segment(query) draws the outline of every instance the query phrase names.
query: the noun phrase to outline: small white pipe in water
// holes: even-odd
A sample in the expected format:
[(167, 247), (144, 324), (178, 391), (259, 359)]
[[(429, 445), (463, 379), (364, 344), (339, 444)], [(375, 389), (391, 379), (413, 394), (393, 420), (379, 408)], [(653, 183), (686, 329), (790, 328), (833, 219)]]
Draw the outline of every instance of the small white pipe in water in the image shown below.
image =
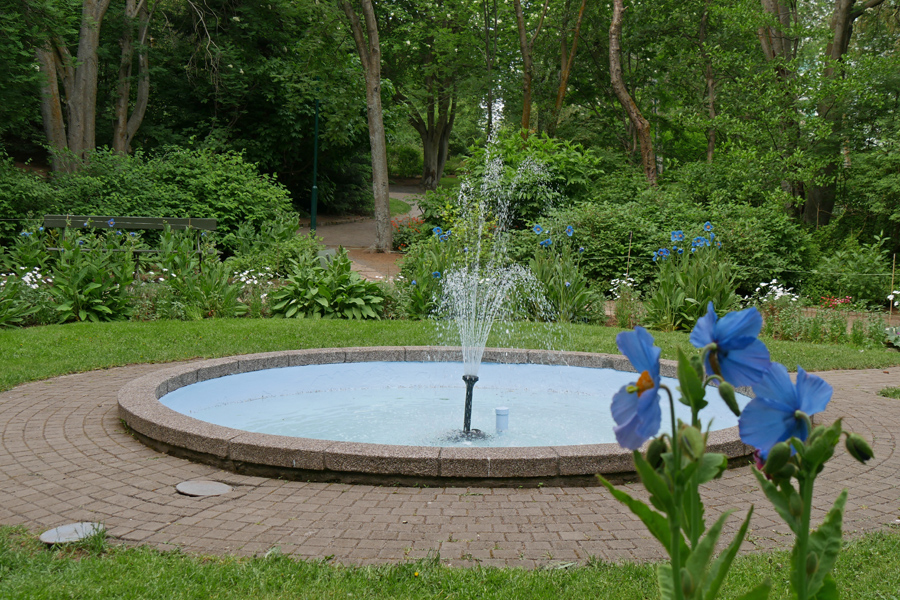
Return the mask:
[(496, 433), (501, 434), (509, 429), (509, 407), (495, 407), (496, 423)]

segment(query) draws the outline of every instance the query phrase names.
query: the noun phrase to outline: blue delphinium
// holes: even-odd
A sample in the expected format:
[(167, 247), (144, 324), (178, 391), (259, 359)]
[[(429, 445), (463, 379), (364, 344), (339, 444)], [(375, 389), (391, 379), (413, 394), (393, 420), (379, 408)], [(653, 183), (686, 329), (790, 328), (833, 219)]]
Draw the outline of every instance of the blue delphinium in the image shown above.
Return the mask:
[(771, 367), (753, 387), (755, 397), (742, 411), (739, 421), (739, 429), (741, 441), (758, 449), (762, 458), (767, 458), (769, 451), (776, 443), (789, 440), (793, 436), (804, 442), (809, 434), (810, 423), (809, 416), (824, 411), (832, 396), (833, 390), (829, 384), (817, 376), (808, 374), (804, 369), (798, 367), (796, 386), (791, 380), (786, 368), (778, 363), (772, 363)]
[(636, 327), (633, 331), (623, 332), (617, 335), (616, 340), (619, 350), (626, 356), (637, 371), (639, 376), (636, 382), (623, 387), (613, 396), (611, 408), (613, 418), (616, 423), (614, 430), (619, 445), (630, 450), (636, 450), (646, 441), (658, 433), (661, 421), (661, 410), (659, 402), (660, 370), (659, 362), (661, 350), (655, 346), (653, 337), (642, 327)]
[(762, 316), (754, 306), (738, 312), (732, 312), (719, 319), (713, 307), (713, 303), (709, 301), (707, 314), (699, 319), (690, 335), (690, 341), (696, 348), (703, 348), (711, 344), (716, 346), (707, 355), (707, 370), (714, 372), (735, 386), (747, 386), (759, 381), (771, 365), (769, 352), (764, 343), (757, 339), (762, 326)]

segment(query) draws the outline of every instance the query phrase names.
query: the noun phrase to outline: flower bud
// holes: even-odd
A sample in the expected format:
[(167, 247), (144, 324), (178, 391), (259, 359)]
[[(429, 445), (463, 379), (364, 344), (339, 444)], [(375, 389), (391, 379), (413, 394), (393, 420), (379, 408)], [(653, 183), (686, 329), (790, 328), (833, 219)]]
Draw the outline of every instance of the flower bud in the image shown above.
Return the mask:
[(814, 552), (810, 552), (807, 557), (806, 564), (806, 572), (807, 576), (811, 576), (817, 572), (819, 565), (819, 561), (818, 557)]
[(703, 362), (699, 355), (694, 355), (690, 357), (689, 362), (691, 366), (697, 374), (700, 379), (703, 380), (705, 372)]
[(682, 567), (680, 571), (681, 579), (681, 585), (684, 597), (688, 598), (692, 596), (695, 589), (695, 584), (692, 576), (686, 568)]
[(721, 382), (719, 386), (719, 392), (721, 397), (731, 411), (737, 416), (741, 416), (741, 410), (736, 401), (734, 388), (729, 382)]
[(685, 426), (679, 433), (679, 438), (681, 446), (687, 456), (693, 460), (699, 459), (705, 451), (705, 446), (706, 442), (705, 437), (698, 429), (692, 426)]
[(663, 464), (662, 454), (668, 450), (667, 444), (661, 436), (653, 439), (650, 443), (647, 450), (645, 458), (649, 465), (654, 469), (658, 468)]
[(796, 474), (797, 470), (796, 466), (792, 463), (788, 463), (781, 469), (772, 475), (771, 479), (784, 480), (789, 480)]
[(853, 433), (849, 433), (846, 438), (845, 445), (848, 452), (851, 456), (863, 464), (868, 460), (874, 457), (874, 453), (868, 443), (860, 435)]
[(804, 512), (803, 502), (800, 496), (795, 493), (791, 493), (789, 500), (789, 510), (790, 514), (796, 518), (800, 518)]
[(791, 457), (791, 451), (789, 445), (785, 442), (778, 442), (770, 450), (764, 468), (764, 472), (768, 474), (772, 475), (779, 471), (787, 464)]

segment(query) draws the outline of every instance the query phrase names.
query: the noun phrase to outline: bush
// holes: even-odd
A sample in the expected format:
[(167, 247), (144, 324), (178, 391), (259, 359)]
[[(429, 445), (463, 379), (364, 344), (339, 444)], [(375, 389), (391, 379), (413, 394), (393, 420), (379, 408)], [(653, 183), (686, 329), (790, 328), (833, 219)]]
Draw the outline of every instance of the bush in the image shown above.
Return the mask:
[(362, 279), (359, 274), (351, 270), (351, 263), (346, 251), (342, 249), (326, 268), (321, 267), (317, 259), (303, 263), (296, 263), (293, 271), (281, 287), (271, 293), (271, 309), (274, 315), (287, 317), (336, 318), (359, 319), (379, 319), (384, 296), (381, 288), (376, 284)]
[(242, 224), (249, 223), (258, 229), (281, 213), (292, 210), (288, 191), (269, 176), (260, 174), (254, 165), (245, 162), (240, 154), (232, 152), (217, 153), (204, 149), (168, 147), (155, 157), (148, 158), (140, 152), (128, 157), (106, 149), (95, 150), (86, 165), (79, 171), (54, 175), (52, 184), (55, 189), (57, 210), (67, 214), (86, 214), (134, 216), (215, 218), (221, 246), (228, 252), (233, 252), (237, 244), (235, 235)]
[(0, 223), (0, 245), (9, 245), (27, 225), (19, 219), (40, 219), (53, 205), (53, 190), (42, 176), (17, 168), (11, 158), (0, 154), (0, 215), (4, 216)]
[(703, 228), (710, 233), (709, 238), (697, 236), (690, 243), (690, 252), (686, 247), (690, 237), (680, 230), (672, 231), (670, 239), (674, 244), (671, 250), (665, 247), (658, 250), (653, 257), (658, 266), (657, 284), (643, 305), (646, 311), (645, 322), (651, 327), (667, 331), (692, 328), (701, 317), (707, 313), (709, 303), (713, 304), (720, 317), (738, 306), (740, 300), (734, 292), (735, 275), (731, 263), (721, 250), (712, 230), (712, 224), (707, 222)]
[(392, 146), (388, 151), (388, 166), (390, 177), (410, 178), (422, 176), (423, 170), (423, 160), (422, 151), (414, 146), (406, 145)]
[(468, 171), (467, 176), (472, 180), (474, 193), (480, 193), (483, 184), (487, 186), (487, 193), (503, 193), (509, 195), (513, 224), (520, 226), (535, 221), (553, 207), (559, 208), (587, 199), (592, 187), (603, 173), (598, 155), (580, 145), (542, 135), (531, 135), (524, 141), (516, 130), (506, 129), (499, 133), (496, 142), (481, 148), (473, 148), (471, 158), (467, 163)]
[(841, 248), (824, 256), (813, 273), (804, 284), (803, 293), (811, 297), (825, 297), (830, 296), (851, 297), (855, 303), (870, 306), (882, 306), (889, 290), (890, 280), (890, 270), (889, 251), (885, 246), (891, 241), (888, 237), (876, 235), (873, 242), (860, 244), (855, 237), (848, 238)]

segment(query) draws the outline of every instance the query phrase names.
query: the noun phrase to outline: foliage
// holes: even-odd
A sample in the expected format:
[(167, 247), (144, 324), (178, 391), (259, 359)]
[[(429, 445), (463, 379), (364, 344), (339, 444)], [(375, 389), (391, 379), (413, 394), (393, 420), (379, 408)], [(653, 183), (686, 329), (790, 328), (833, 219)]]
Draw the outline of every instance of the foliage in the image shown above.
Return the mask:
[(26, 284), (21, 280), (13, 275), (0, 276), (0, 328), (23, 324), (28, 316), (38, 310), (38, 307), (23, 302), (21, 296), (21, 290)]
[(102, 149), (93, 153), (87, 166), (75, 172), (56, 174), (52, 181), (57, 206), (64, 207), (66, 214), (215, 218), (221, 246), (231, 253), (239, 245), (236, 236), (239, 226), (248, 223), (258, 229), (291, 210), (288, 191), (269, 176), (261, 175), (253, 164), (245, 162), (240, 154), (229, 151), (217, 153), (207, 149), (166, 147), (151, 158), (139, 152), (129, 156)]
[[(551, 314), (547, 316), (538, 316), (561, 322), (580, 322), (606, 318), (603, 309), (603, 301), (590, 288), (581, 263), (582, 253), (577, 250), (577, 242), (573, 242), (574, 228), (566, 227), (555, 235), (548, 231), (543, 230), (532, 241), (534, 253), (529, 262), (529, 268), (541, 286)], [(547, 240), (554, 242), (548, 244)]]
[(886, 343), (900, 350), (900, 327), (890, 327), (885, 329), (884, 333)]
[(888, 387), (883, 389), (879, 391), (879, 395), (890, 398), (900, 399), (900, 387)]
[[(706, 312), (707, 305), (711, 302), (725, 312), (737, 306), (740, 298), (735, 294), (735, 276), (732, 264), (720, 249), (713, 233), (709, 238), (695, 237), (689, 252), (685, 247), (685, 232), (677, 231), (670, 234), (675, 245), (671, 249), (661, 248), (654, 257), (659, 269), (655, 287), (643, 304), (646, 311), (645, 321), (652, 328), (664, 330), (690, 329)], [(707, 221), (708, 232), (713, 228)], [(681, 234), (677, 241), (676, 234)]]
[(418, 177), (422, 175), (423, 167), (423, 159), (421, 150), (415, 146), (405, 145), (389, 146), (387, 156), (389, 173), (391, 177), (406, 178)]
[(49, 291), (57, 303), (56, 309), (60, 323), (71, 321), (99, 321), (126, 319), (131, 314), (130, 289), (136, 268), (132, 245), (127, 237), (110, 232), (93, 235), (87, 235), (77, 230), (67, 228), (59, 240), (59, 254), (53, 266), (53, 284)]
[(53, 191), (40, 174), (16, 167), (11, 159), (0, 152), (0, 214), (3, 218), (0, 222), (0, 246), (8, 245), (15, 240), (19, 233), (27, 228), (28, 220), (41, 218), (54, 203)]
[(276, 316), (305, 318), (379, 319), (384, 298), (383, 293), (377, 284), (362, 279), (359, 274), (352, 270), (349, 258), (345, 250), (341, 250), (325, 267), (320, 266), (318, 259), (302, 263), (294, 261), (293, 271), (280, 287), (271, 293), (271, 310)]
[(499, 174), (500, 180), (491, 184), (498, 189), (502, 189), (509, 195), (514, 225), (522, 225), (536, 221), (552, 208), (561, 208), (586, 198), (598, 176), (603, 174), (598, 155), (580, 145), (542, 135), (531, 135), (524, 141), (517, 131), (505, 128), (498, 135), (496, 140), (484, 148), (472, 148), (468, 168), (468, 176), (478, 182), (493, 177), (489, 160), (498, 157), (502, 160), (502, 168)]
[(395, 250), (404, 251), (408, 250), (411, 246), (417, 242), (428, 238), (431, 234), (431, 229), (426, 227), (423, 219), (419, 217), (400, 217), (392, 220), (391, 224), (393, 228), (392, 241)]
[(644, 311), (639, 290), (635, 290), (633, 278), (624, 275), (618, 279), (613, 279), (610, 283), (611, 287), (609, 291), (614, 302), (614, 315), (616, 326), (623, 329), (633, 328), (644, 319)]
[(411, 246), (401, 266), (401, 274), (397, 284), (398, 302), (401, 312), (409, 318), (421, 319), (433, 316), (440, 300), (442, 281), (439, 274), (445, 273), (452, 263), (454, 249), (451, 244), (441, 240), (437, 232), (431, 232), (427, 239)]
[(803, 287), (804, 293), (809, 296), (824, 296), (851, 297), (855, 302), (865, 305), (882, 305), (890, 284), (890, 271), (889, 250), (885, 247), (891, 240), (887, 236), (875, 235), (873, 243), (860, 243), (855, 237), (847, 238), (841, 248), (823, 256), (818, 266)]
[[(753, 507), (732, 540), (717, 557), (713, 558), (722, 528), (732, 511), (726, 511), (707, 529), (699, 486), (721, 476), (727, 465), (726, 456), (706, 451), (708, 431), (704, 434), (699, 414), (708, 404), (706, 386), (718, 381), (720, 398), (739, 418), (741, 440), (757, 447), (754, 473), (762, 490), (796, 537), (790, 563), (790, 583), (795, 599), (837, 598), (837, 585), (831, 573), (841, 549), (842, 518), (848, 490), (843, 490), (817, 530), (810, 531), (814, 482), (844, 434), (848, 453), (863, 464), (874, 456), (866, 440), (843, 429), (840, 419), (830, 426), (811, 427), (811, 415), (824, 411), (833, 394), (830, 385), (798, 368), (796, 387), (783, 366), (769, 361), (769, 350), (755, 338), (762, 325), (761, 315), (753, 308), (718, 319), (712, 304), (691, 334), (690, 342), (701, 350), (701, 356), (689, 357), (679, 350), (677, 372), (681, 402), (691, 408), (691, 422), (676, 421), (673, 391), (660, 381), (659, 348), (652, 345), (654, 340), (642, 327), (616, 336), (619, 347), (640, 374), (637, 382), (623, 387), (613, 398), (612, 409), (617, 440), (625, 448), (632, 449), (636, 470), (650, 497), (650, 507), (600, 477), (601, 483), (636, 515), (667, 551), (670, 561), (657, 566), (657, 579), (663, 600), (684, 599), (711, 600), (716, 598), (748, 529)], [(752, 384), (756, 397), (742, 410), (736, 402), (732, 382), (737, 385)], [(660, 392), (665, 391), (670, 409), (671, 431), (660, 434)], [(765, 580), (742, 597), (748, 600), (767, 598), (772, 584)], [(645, 454), (636, 450), (649, 439)]]
[(178, 271), (179, 275), (171, 274), (167, 282), (173, 291), (175, 297), (185, 308), (185, 318), (191, 320), (205, 318), (225, 318), (245, 315), (249, 309), (240, 299), (244, 287), (242, 282), (231, 280), (232, 272), (227, 265), (216, 260), (204, 260), (198, 270)]

